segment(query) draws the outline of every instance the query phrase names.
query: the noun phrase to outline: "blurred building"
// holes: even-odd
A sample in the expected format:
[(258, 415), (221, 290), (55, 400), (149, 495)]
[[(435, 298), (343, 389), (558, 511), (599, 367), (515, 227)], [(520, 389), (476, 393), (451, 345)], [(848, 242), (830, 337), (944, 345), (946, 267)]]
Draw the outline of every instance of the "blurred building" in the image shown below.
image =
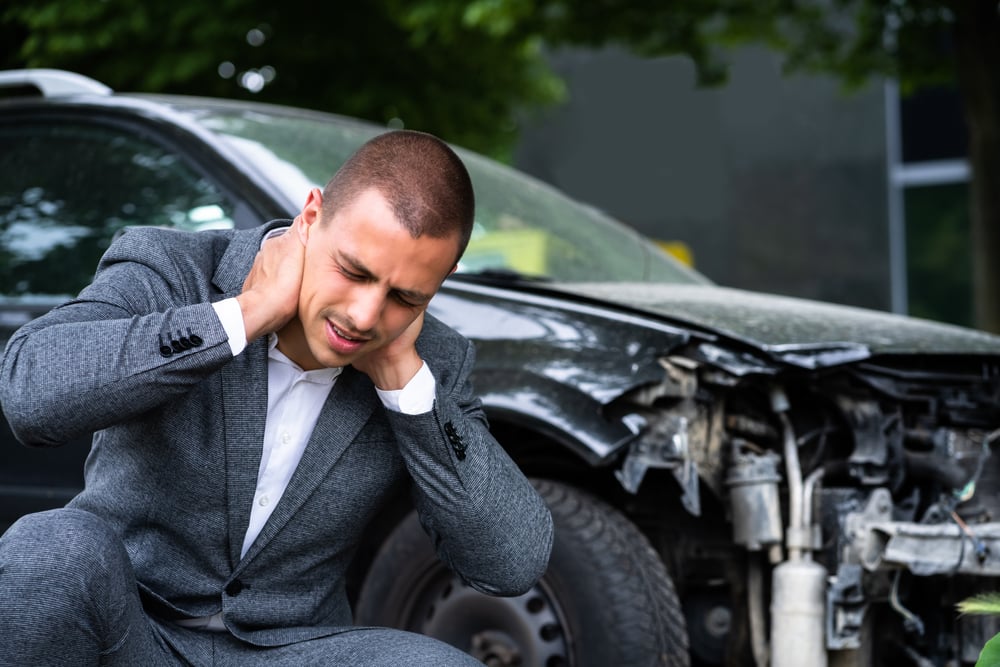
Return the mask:
[[(697, 88), (692, 63), (681, 57), (642, 59), (619, 49), (559, 51), (551, 56), (553, 67), (567, 82), (570, 97), (564, 105), (525, 122), (514, 165), (609, 213), (655, 239), (684, 242), (691, 250), (695, 266), (719, 284), (964, 322), (971, 320), (968, 292), (968, 227), (965, 198), (968, 176), (960, 118), (953, 95), (930, 95), (900, 103), (893, 85), (879, 82), (849, 94), (833, 78), (784, 75), (781, 56), (763, 49), (746, 49), (734, 53), (728, 85), (717, 88)], [(952, 293), (965, 282), (964, 305)], [(957, 254), (962, 256), (966, 268), (953, 266)], [(942, 282), (941, 269), (954, 275)]]

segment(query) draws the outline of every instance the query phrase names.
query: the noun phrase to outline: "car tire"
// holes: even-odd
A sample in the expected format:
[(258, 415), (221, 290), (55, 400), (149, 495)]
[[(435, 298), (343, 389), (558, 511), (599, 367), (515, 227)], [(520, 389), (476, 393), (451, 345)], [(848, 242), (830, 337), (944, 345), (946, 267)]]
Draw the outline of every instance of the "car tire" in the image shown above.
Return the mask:
[(613, 507), (583, 491), (555, 481), (533, 482), (551, 510), (555, 528), (554, 545), (548, 569), (542, 579), (525, 595), (510, 598), (486, 596), (471, 589), (440, 562), (413, 512), (389, 536), (376, 555), (359, 595), (356, 618), (358, 624), (394, 627), (435, 637), (462, 649), (488, 665), (536, 667), (641, 667), (654, 665), (684, 667), (690, 664), (685, 622), (674, 586), (659, 556), (639, 529)]

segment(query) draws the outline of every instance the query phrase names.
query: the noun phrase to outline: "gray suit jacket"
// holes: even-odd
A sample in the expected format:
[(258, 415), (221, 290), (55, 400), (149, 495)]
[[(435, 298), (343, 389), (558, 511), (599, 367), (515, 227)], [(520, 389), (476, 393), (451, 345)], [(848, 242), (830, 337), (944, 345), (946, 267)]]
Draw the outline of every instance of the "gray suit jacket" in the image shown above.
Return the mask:
[(347, 367), (326, 402), (301, 461), (277, 507), (244, 558), (240, 557), (261, 454), (267, 394), (267, 344), (262, 337), (234, 358), (211, 303), (239, 293), (265, 231), (287, 220), (253, 230), (192, 233), (146, 228), (131, 229), (112, 245), (101, 261), (94, 282), (75, 299), (25, 326), (11, 338), (3, 359), (0, 386), (3, 409), (17, 437), (27, 444), (56, 445), (96, 430), (85, 470), (85, 490), (70, 503), (110, 521), (125, 542), (147, 609), (164, 618), (200, 617), (221, 612), (231, 633), (259, 645), (275, 645), (327, 635), (352, 623), (345, 591), (345, 572), (365, 527), (392, 490), (412, 479), (416, 506), (441, 558), (476, 588), (496, 595), (524, 592), (544, 571), (552, 541), (551, 518), (542, 501), (490, 433), (467, 379), (474, 360), (470, 343), (429, 315), (417, 346), (439, 384), (433, 411), (425, 415), (409, 416), (384, 410), (368, 377)]

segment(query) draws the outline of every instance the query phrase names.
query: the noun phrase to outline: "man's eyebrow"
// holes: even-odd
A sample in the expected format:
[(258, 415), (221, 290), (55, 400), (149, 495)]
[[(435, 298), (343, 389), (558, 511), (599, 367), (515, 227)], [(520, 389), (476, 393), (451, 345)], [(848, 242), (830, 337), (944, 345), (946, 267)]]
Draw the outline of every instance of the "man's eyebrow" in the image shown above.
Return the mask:
[(374, 273), (367, 269), (361, 261), (345, 252), (341, 250), (337, 252), (338, 258), (342, 263), (346, 264), (351, 271), (367, 278), (375, 278)]
[[(377, 276), (364, 265), (360, 260), (341, 250), (338, 253), (340, 261), (347, 265), (352, 272), (371, 280), (377, 279)], [(393, 286), (392, 290), (406, 299), (415, 303), (421, 303), (428, 302), (432, 299), (433, 295), (429, 295), (417, 290), (410, 290), (394, 287)]]

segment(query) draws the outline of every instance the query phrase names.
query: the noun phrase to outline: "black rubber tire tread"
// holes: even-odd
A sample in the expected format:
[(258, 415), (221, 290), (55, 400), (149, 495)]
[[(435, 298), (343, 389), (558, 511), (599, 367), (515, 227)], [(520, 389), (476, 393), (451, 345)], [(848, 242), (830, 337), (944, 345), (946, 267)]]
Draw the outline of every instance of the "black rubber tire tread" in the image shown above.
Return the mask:
[(612, 665), (623, 667), (645, 667), (651, 665), (675, 667), (687, 667), (690, 663), (685, 619), (672, 581), (662, 561), (647, 539), (630, 520), (606, 503), (579, 489), (552, 481), (538, 481), (535, 485), (552, 512), (558, 534), (546, 578), (561, 600), (579, 649), (573, 667), (593, 667)]
[[(542, 581), (554, 596), (565, 618), (565, 632), (572, 646), (571, 667), (688, 667), (690, 662), (685, 621), (673, 583), (661, 559), (641, 531), (621, 513), (593, 495), (563, 483), (546, 480), (532, 480), (553, 514), (555, 539), (550, 565)], [(412, 515), (392, 533), (378, 553), (360, 595), (356, 622), (368, 625), (385, 625), (409, 630), (400, 614), (414, 593), (400, 585), (426, 571), (429, 558), (436, 560), (429, 542)]]

